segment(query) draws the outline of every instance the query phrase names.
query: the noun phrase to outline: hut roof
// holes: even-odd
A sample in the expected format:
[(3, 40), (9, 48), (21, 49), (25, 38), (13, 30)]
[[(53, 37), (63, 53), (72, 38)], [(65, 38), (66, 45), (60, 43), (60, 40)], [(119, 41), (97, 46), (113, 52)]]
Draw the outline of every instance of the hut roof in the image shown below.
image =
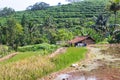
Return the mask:
[(68, 42), (71, 43), (76, 43), (84, 40), (88, 38), (91, 38), (93, 40), (91, 37), (87, 36), (78, 36), (73, 39)]

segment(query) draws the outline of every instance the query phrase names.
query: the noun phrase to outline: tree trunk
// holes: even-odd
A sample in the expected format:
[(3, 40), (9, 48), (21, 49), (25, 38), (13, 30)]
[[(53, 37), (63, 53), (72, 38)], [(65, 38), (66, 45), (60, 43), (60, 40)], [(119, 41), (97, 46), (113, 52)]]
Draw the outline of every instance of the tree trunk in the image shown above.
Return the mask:
[(114, 29), (116, 27), (117, 17), (117, 11), (114, 11), (115, 18), (114, 23)]

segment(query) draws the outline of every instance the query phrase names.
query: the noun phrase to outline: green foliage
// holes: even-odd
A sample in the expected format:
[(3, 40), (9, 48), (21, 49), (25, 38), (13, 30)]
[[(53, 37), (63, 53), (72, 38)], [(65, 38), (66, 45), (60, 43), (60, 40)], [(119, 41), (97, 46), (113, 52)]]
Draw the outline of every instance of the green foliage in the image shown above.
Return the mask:
[(7, 60), (0, 62), (0, 64), (5, 64), (18, 61), (25, 59), (26, 59), (32, 56), (36, 56), (40, 55), (40, 51), (38, 54), (38, 52), (34, 52), (30, 51), (32, 52), (28, 51), (30, 52), (19, 52), (18, 54), (11, 58)]
[(46, 43), (41, 43), (43, 44), (38, 44), (25, 46), (17, 48), (19, 49), (17, 50), (21, 52), (32, 51), (42, 51), (44, 55), (45, 54), (50, 53), (54, 51), (54, 50), (58, 48), (59, 47), (55, 45), (51, 45)]
[(38, 3), (39, 2), (36, 3), (32, 6), (27, 7), (27, 10), (43, 10), (49, 7), (49, 4), (48, 4), (44, 2), (40, 2)]
[[(111, 1), (109, 8), (109, 10), (113, 11), (115, 16), (114, 25), (115, 25), (116, 25), (117, 19), (117, 13), (120, 9), (120, 0), (111, 0), (110, 3)], [(114, 26), (114, 27), (115, 27), (115, 26)]]
[[(0, 62), (0, 64), (5, 64), (18, 61), (29, 58), (30, 57), (34, 56), (43, 55), (43, 56), (51, 53), (57, 49), (59, 47), (55, 45), (46, 44), (48, 43), (44, 43), (42, 44), (31, 45), (27, 46), (19, 47), (18, 50), (19, 51), (18, 54), (11, 58), (2, 62)], [(2, 53), (1, 56), (4, 52), (4, 55), (7, 53), (8, 49), (6, 46), (0, 46), (0, 51), (3, 51), (1, 52), (0, 53)], [(7, 51), (6, 52), (4, 51), (3, 50), (3, 49)]]
[(12, 48), (17, 51), (17, 49), (20, 43), (20, 40), (23, 30), (22, 26), (18, 23), (17, 23), (15, 19), (11, 18), (7, 20), (7, 28), (5, 29), (6, 33), (4, 34), (6, 37), (6, 44)]
[(95, 23), (92, 27), (95, 31), (102, 35), (104, 36), (102, 37), (106, 37), (110, 35), (110, 28), (108, 24), (109, 15), (105, 15), (101, 14), (97, 17), (98, 18), (94, 17)]
[(98, 43), (99, 44), (109, 44), (110, 36), (109, 38), (105, 38), (103, 41)]
[(117, 31), (114, 35), (113, 42), (110, 43), (120, 43), (120, 31)]
[[(17, 50), (17, 47), (20, 46), (30, 45), (37, 44), (45, 43), (56, 44), (56, 41), (67, 41), (73, 38), (74, 36), (89, 35), (95, 39), (97, 43), (98, 42), (100, 41), (100, 42), (106, 38), (106, 36), (113, 36), (112, 31), (114, 31), (113, 27), (111, 28), (110, 29), (108, 24), (112, 24), (113, 26), (114, 20), (113, 18), (114, 16), (115, 15), (111, 14), (109, 19), (108, 16), (104, 16), (110, 14), (107, 9), (106, 11), (106, 5), (108, 4), (109, 0), (83, 0), (85, 1), (76, 2), (65, 5), (55, 6), (50, 6), (50, 7), (45, 9), (45, 10), (24, 11), (20, 11), (10, 16), (4, 17), (0, 17), (0, 41), (1, 44), (12, 46), (13, 49)], [(114, 22), (119, 23), (120, 21), (120, 16), (118, 13), (118, 19)], [(95, 23), (95, 27), (92, 30), (90, 29), (92, 25), (94, 25)], [(38, 6), (42, 5), (42, 3), (36, 3), (36, 6)], [(94, 21), (93, 18), (95, 16), (99, 17)], [(100, 14), (104, 14), (102, 16), (98, 15)], [(12, 16), (12, 20), (9, 19), (9, 17), (11, 18)], [(15, 27), (18, 26), (20, 27)]]
[(15, 10), (14, 9), (5, 7), (6, 8), (1, 9), (0, 12), (0, 17), (4, 16), (5, 17), (15, 13)]
[(7, 46), (1, 45), (0, 46), (0, 57), (2, 57), (10, 53), (9, 52), (9, 51)]
[(72, 31), (71, 33), (68, 29), (59, 29), (57, 32), (57, 37), (56, 35), (57, 41), (64, 41), (71, 40), (73, 37)]

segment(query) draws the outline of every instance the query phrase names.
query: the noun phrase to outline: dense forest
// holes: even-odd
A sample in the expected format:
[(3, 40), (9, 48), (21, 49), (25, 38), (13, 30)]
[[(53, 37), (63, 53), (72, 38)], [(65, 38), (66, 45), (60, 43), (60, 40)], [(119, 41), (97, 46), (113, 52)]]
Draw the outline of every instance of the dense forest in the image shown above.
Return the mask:
[[(32, 6), (27, 7), (25, 11), (19, 11), (15, 12), (14, 9), (8, 8), (4, 8), (0, 10), (0, 44), (3, 44), (11, 47), (12, 49), (17, 50), (18, 46), (22, 46), (27, 45), (45, 43), (56, 44), (57, 41), (67, 41), (71, 39), (76, 36), (84, 36), (88, 35), (95, 39), (96, 43), (102, 42), (105, 41), (111, 43), (119, 43), (120, 41), (120, 30), (119, 32), (120, 26), (119, 24), (120, 20), (120, 14), (119, 9), (120, 11), (120, 6), (117, 6), (118, 2), (109, 2), (109, 0), (86, 0), (78, 2), (74, 1), (66, 5), (63, 5), (59, 3), (57, 6), (51, 6), (48, 4), (43, 2), (37, 3)], [(113, 7), (116, 6), (118, 7)]]

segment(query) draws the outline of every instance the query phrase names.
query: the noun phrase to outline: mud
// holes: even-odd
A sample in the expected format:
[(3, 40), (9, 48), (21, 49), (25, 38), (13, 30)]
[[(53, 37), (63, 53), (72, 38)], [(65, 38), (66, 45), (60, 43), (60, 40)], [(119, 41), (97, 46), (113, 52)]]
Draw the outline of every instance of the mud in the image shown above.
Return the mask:
[(92, 46), (86, 47), (89, 49), (89, 53), (87, 55), (86, 59), (77, 63), (80, 66), (73, 68), (74, 67), (70, 67), (64, 70), (54, 73), (50, 75), (48, 76), (50, 77), (46, 77), (43, 79), (41, 80), (120, 80), (120, 45), (111, 45), (113, 46), (109, 45), (107, 45), (103, 46), (102, 44), (102, 48), (99, 44), (99, 47), (95, 46), (90, 47)]

